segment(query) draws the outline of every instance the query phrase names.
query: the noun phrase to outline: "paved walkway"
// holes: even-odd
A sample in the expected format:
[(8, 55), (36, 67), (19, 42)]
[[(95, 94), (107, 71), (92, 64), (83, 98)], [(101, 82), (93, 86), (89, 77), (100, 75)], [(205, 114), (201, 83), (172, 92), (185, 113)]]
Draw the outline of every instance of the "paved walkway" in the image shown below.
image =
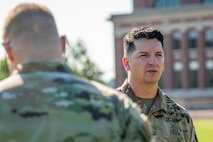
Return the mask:
[(203, 119), (201, 118), (206, 119), (213, 119), (213, 110), (190, 110), (188, 111), (193, 119), (201, 119), (199, 118)]

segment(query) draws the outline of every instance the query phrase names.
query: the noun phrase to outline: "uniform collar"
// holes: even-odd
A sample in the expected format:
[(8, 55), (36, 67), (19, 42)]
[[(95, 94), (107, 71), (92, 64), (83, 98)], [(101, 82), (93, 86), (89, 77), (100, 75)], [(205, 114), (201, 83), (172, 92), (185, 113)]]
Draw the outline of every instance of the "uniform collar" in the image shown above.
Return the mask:
[(23, 73), (37, 71), (46, 71), (55, 72), (53, 71), (62, 72), (70, 72), (68, 73), (72, 72), (69, 68), (69, 67), (59, 62), (53, 61), (31, 61), (33, 62), (28, 62), (23, 64), (19, 64), (16, 68), (12, 73), (12, 75), (15, 74), (19, 73)]
[[(140, 104), (140, 108), (142, 109), (142, 112), (146, 114), (147, 112), (146, 113), (144, 109), (143, 111), (143, 108), (145, 105), (142, 101), (138, 102), (139, 100), (132, 89), (127, 80), (127, 78), (122, 85), (122, 86), (117, 89), (124, 93), (128, 95), (132, 100), (132, 101), (138, 103), (136, 104)], [(162, 103), (165, 101), (163, 97), (164, 95), (160, 88), (158, 88), (157, 95), (155, 100), (149, 112), (147, 113), (150, 114), (160, 110), (166, 111), (166, 106), (164, 104), (166, 103)]]

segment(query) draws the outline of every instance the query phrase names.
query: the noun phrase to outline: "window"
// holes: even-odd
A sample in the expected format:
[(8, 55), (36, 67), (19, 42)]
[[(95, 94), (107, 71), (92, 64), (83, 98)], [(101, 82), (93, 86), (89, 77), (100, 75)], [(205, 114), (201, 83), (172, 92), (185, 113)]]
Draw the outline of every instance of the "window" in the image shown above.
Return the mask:
[(173, 64), (174, 76), (174, 88), (179, 89), (177, 88), (182, 88), (182, 76), (183, 64), (180, 62), (176, 62)]
[(197, 81), (198, 71), (196, 70), (191, 70), (190, 73), (190, 87), (193, 88), (197, 88), (198, 86), (198, 79)]
[(177, 31), (172, 34), (173, 40), (173, 49), (179, 50), (180, 48), (180, 44), (181, 36), (180, 32)]
[(154, 4), (154, 7), (157, 8), (170, 7), (179, 6), (180, 5), (180, 1), (178, 0), (156, 0)]
[(210, 87), (208, 88), (213, 87), (213, 69), (207, 69), (206, 73), (207, 71), (207, 87)]
[(199, 63), (196, 61), (192, 61), (189, 63), (190, 75), (189, 73), (190, 81), (190, 87), (193, 88), (197, 88), (198, 86), (198, 75)]
[(174, 71), (174, 88), (179, 89), (177, 88), (182, 88), (181, 77), (182, 79), (182, 71), (176, 70), (178, 71)]
[(189, 31), (188, 36), (189, 42), (189, 46), (188, 44), (189, 48), (196, 48), (197, 44), (197, 32), (195, 30), (190, 30), (192, 31)]
[(204, 4), (213, 3), (213, 0), (203, 0), (203, 2)]
[(206, 77), (207, 81), (207, 87), (213, 87), (213, 60), (208, 60), (206, 63), (206, 73), (207, 79)]
[(204, 33), (205, 35), (204, 34), (205, 38), (205, 47), (213, 47), (213, 39), (212, 41), (213, 37), (213, 30), (211, 29), (206, 29)]

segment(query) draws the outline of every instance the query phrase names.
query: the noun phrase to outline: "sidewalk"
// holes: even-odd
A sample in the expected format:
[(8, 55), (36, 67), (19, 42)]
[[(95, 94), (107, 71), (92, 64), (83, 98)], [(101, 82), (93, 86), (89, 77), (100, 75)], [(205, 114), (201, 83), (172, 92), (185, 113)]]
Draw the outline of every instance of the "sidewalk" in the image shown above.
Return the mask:
[(188, 110), (188, 111), (193, 119), (213, 119), (213, 110)]

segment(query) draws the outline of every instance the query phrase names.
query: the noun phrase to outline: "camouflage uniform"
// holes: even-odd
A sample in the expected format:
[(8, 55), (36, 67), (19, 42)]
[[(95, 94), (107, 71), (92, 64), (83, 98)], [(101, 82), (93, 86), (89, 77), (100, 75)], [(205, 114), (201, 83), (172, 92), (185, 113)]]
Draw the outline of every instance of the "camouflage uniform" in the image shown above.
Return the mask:
[(152, 133), (155, 138), (157, 142), (198, 142), (197, 138), (193, 124), (193, 122), (190, 116), (184, 108), (178, 104), (171, 98), (165, 94), (158, 88), (157, 96), (153, 103), (153, 104), (149, 111), (147, 113), (147, 109), (143, 109), (146, 105), (142, 102), (138, 102), (138, 100), (130, 86), (127, 81), (126, 79), (125, 81), (121, 87), (116, 88), (116, 90), (118, 90), (122, 92), (127, 94), (130, 98), (140, 106), (141, 110), (142, 113), (147, 115), (150, 122), (152, 126)]
[(101, 92), (88, 81), (78, 77), (66, 66), (60, 63), (54, 62), (43, 62), (35, 62), (27, 63), (22, 66), (18, 66), (16, 71), (13, 72), (10, 77), (0, 82), (0, 141), (3, 142), (122, 142), (151, 142), (151, 129), (150, 131), (146, 120), (141, 119), (139, 109), (136, 109), (132, 104), (125, 95), (117, 96), (110, 93), (108, 94), (101, 95)]

